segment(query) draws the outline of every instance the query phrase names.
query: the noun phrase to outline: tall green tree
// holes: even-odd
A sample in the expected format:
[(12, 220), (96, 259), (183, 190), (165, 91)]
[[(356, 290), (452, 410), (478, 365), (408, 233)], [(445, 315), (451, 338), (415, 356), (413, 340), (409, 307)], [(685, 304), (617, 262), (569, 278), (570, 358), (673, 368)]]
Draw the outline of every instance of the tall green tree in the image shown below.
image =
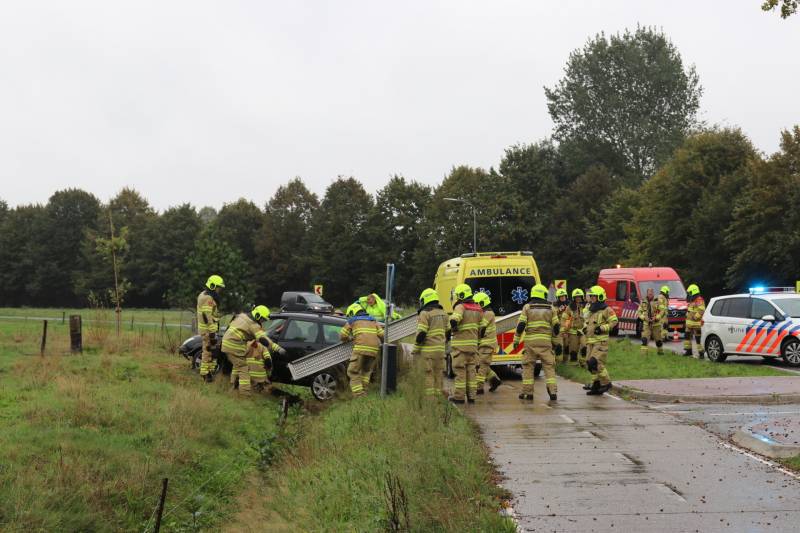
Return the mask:
[(798, 265), (800, 261), (800, 214), (796, 211), (800, 197), (800, 127), (795, 126), (793, 130), (782, 132), (781, 150), (767, 161), (755, 160), (748, 168), (748, 177), (741, 187), (732, 218), (725, 234), (725, 243), (733, 253), (731, 260), (727, 263), (727, 282), (730, 287), (744, 288), (750, 284), (791, 285), (799, 278)]
[[(642, 179), (650, 177), (697, 123), (697, 115), (702, 89), (694, 66), (685, 67), (679, 51), (665, 34), (650, 28), (638, 27), (635, 31), (609, 36), (601, 33), (570, 54), (563, 77), (554, 87), (545, 89), (549, 112), (555, 124), (554, 136), (560, 142), (566, 142), (605, 154), (615, 154), (634, 175)], [(596, 161), (605, 164), (609, 161)]]
[(314, 214), (312, 222), (312, 281), (322, 283), (325, 287), (325, 297), (335, 305), (343, 305), (349, 303), (356, 297), (368, 291), (373, 291), (380, 286), (381, 272), (368, 273), (368, 256), (371, 252), (368, 230), (368, 216), (373, 206), (373, 200), (356, 179), (340, 177), (327, 188), (320, 206)]
[(706, 294), (717, 294), (724, 288), (724, 274), (732, 253), (721, 237), (732, 218), (736, 194), (741, 185), (741, 171), (758, 156), (749, 140), (739, 129), (723, 129), (700, 133), (688, 138), (656, 175), (640, 188), (641, 202), (628, 229), (628, 245), (631, 261), (638, 265), (657, 264), (676, 267), (686, 281), (700, 283)]
[(280, 186), (265, 208), (264, 221), (255, 242), (256, 262), (264, 271), (263, 282), (258, 284), (257, 290), (260, 300), (274, 304), (278, 302), (282, 292), (288, 290), (309, 290), (311, 286), (311, 268), (312, 236), (310, 232), (313, 215), (319, 207), (319, 198), (308, 189), (300, 178), (295, 178), (284, 185)]
[(42, 278), (31, 274), (36, 272), (40, 261), (45, 258), (48, 241), (46, 232), (48, 228), (46, 211), (44, 206), (37, 204), (16, 207), (6, 214), (0, 228), (0, 291), (0, 301), (9, 306), (36, 305), (49, 305), (49, 284), (42, 284)]

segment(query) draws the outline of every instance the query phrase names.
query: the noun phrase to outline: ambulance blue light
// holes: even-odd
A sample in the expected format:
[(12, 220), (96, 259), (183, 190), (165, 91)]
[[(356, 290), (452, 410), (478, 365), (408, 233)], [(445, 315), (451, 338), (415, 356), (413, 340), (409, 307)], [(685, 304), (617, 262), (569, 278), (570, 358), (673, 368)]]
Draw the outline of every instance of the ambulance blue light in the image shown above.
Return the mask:
[(748, 291), (752, 294), (757, 294), (764, 293), (765, 291), (765, 287), (763, 286), (757, 286), (755, 287), (751, 287)]

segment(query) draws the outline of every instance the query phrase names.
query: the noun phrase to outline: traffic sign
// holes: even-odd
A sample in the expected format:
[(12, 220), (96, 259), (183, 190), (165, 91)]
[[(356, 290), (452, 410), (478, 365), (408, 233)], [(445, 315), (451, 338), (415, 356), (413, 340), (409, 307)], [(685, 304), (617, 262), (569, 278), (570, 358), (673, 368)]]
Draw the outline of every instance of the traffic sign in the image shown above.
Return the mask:
[(314, 293), (319, 296), (323, 296), (323, 285), (321, 284), (315, 284), (314, 287)]

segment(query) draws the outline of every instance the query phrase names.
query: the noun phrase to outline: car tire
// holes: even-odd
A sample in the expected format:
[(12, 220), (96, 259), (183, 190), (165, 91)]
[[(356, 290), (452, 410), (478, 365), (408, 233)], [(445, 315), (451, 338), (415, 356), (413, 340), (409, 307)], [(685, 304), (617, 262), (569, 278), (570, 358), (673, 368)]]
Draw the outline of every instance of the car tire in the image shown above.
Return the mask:
[(534, 364), (534, 377), (538, 377), (541, 375), (542, 369), (542, 363), (538, 362)]
[(783, 359), (789, 366), (796, 367), (800, 367), (800, 340), (793, 337), (784, 343), (782, 347), (781, 354)]
[(198, 349), (190, 354), (191, 369), (199, 371), (199, 369), (202, 357), (202, 350)]
[(710, 335), (706, 338), (705, 345), (705, 352), (707, 355), (709, 360), (713, 362), (722, 363), (727, 359), (727, 354), (724, 353), (721, 339), (715, 335)]
[(310, 386), (312, 394), (317, 401), (328, 401), (334, 398), (338, 389), (338, 382), (335, 371), (331, 370), (325, 370), (315, 375)]

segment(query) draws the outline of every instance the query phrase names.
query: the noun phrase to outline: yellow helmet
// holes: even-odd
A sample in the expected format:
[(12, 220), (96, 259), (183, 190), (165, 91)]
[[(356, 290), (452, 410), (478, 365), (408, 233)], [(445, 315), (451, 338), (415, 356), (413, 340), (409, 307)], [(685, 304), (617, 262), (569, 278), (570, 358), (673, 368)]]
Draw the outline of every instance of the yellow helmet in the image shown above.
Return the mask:
[(668, 296), (670, 292), (670, 290), (668, 286), (667, 285), (663, 285), (660, 289), (660, 292)]
[(577, 288), (572, 291), (572, 297), (573, 299), (577, 297), (577, 296), (584, 297), (585, 297), (584, 291), (582, 289), (578, 288)]
[(365, 312), (365, 310), (361, 303), (357, 301), (352, 304), (347, 308), (346, 312), (346, 316), (351, 317), (355, 316), (361, 312)]
[(491, 300), (488, 294), (484, 292), (477, 292), (473, 297), (474, 302), (479, 304), (482, 308), (486, 308), (491, 304)]
[(606, 300), (606, 292), (604, 288), (598, 285), (594, 285), (596, 286), (591, 287), (589, 291), (589, 296), (596, 296), (599, 302), (602, 302)]
[(535, 284), (531, 289), (531, 298), (547, 299), (548, 293), (548, 288), (541, 284)]
[(252, 317), (257, 321), (267, 320), (270, 316), (270, 311), (268, 307), (264, 305), (258, 305), (254, 307), (251, 313)]
[(458, 300), (464, 300), (473, 296), (472, 288), (468, 285), (463, 283), (456, 286), (454, 290), (454, 294)]
[(568, 293), (566, 289), (562, 288), (556, 290), (556, 297), (567, 296), (568, 296)]
[(439, 296), (436, 290), (432, 288), (427, 288), (423, 290), (419, 297), (420, 308), (430, 303), (439, 301)]
[(224, 288), (225, 287), (223, 279), (221, 276), (214, 274), (216, 275), (211, 275), (208, 279), (206, 283), (206, 287), (210, 290), (214, 290), (218, 287)]
[(700, 290), (697, 284), (691, 284), (687, 289), (687, 294), (691, 297), (692, 297), (700, 293)]

